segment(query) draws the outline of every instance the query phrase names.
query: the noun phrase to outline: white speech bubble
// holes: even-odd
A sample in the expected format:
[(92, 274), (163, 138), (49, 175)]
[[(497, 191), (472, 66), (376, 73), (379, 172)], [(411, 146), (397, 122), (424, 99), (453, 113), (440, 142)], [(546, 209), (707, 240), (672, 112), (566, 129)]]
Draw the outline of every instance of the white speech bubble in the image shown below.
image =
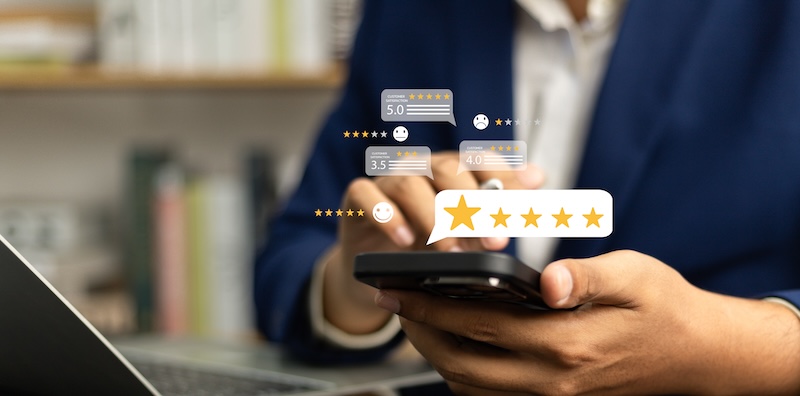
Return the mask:
[(365, 173), (369, 176), (426, 176), (433, 180), (431, 166), (431, 151), (429, 147), (425, 146), (369, 146), (365, 152)]
[(478, 237), (549, 237), (572, 238), (600, 238), (609, 236), (613, 230), (613, 198), (607, 191), (595, 189), (578, 189), (574, 190), (445, 190), (438, 193), (435, 198), (435, 225), (426, 244), (430, 244), (449, 237), (471, 238)]
[(457, 172), (459, 174), (465, 171), (474, 170), (479, 171), (494, 170), (492, 171), (515, 170), (524, 170), (527, 165), (527, 146), (525, 141), (519, 140), (464, 140), (459, 145), (459, 166)]

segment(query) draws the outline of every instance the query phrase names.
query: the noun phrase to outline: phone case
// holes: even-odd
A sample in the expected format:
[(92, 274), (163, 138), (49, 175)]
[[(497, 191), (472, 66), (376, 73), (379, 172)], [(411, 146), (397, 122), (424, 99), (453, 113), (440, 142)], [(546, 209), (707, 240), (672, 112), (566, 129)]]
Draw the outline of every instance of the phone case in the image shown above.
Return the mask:
[(542, 300), (539, 291), (539, 272), (511, 256), (502, 253), (486, 252), (403, 252), (401, 253), (366, 253), (358, 255), (355, 260), (354, 275), (359, 281), (380, 289), (403, 289), (422, 290), (454, 298), (513, 303), (536, 309), (550, 309)]

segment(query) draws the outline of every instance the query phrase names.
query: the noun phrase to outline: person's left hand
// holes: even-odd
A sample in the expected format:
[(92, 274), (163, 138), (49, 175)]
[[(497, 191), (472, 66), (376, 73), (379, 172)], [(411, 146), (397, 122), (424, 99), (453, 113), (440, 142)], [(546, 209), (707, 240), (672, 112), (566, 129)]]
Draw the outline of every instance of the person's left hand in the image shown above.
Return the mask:
[(548, 265), (541, 277), (541, 289), (545, 301), (553, 308), (570, 308), (582, 305), (577, 310), (540, 312), (509, 304), (457, 300), (419, 292), (392, 290), (376, 294), (376, 304), (400, 315), (403, 327), (409, 339), (419, 351), (449, 383), (454, 391), (469, 394), (484, 394), (485, 390), (549, 394), (741, 393), (777, 393), (798, 391), (797, 374), (800, 370), (800, 327), (796, 318), (788, 309), (772, 303), (713, 294), (694, 287), (672, 268), (651, 257), (636, 252), (622, 251), (582, 260), (564, 260)]

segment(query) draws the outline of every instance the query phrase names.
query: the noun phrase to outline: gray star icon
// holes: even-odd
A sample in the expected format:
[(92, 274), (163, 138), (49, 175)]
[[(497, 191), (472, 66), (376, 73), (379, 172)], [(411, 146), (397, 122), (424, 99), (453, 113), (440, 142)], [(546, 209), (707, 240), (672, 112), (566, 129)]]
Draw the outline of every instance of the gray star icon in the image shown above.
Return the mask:
[(386, 138), (387, 137), (387, 133), (385, 130), (380, 133), (380, 134), (382, 138)]
[(534, 121), (535, 123), (535, 125), (540, 125), (540, 120), (538, 118)]
[(512, 121), (511, 119), (506, 119), (505, 121), (505, 125), (511, 125)]
[(519, 119), (515, 119), (514, 121), (515, 125), (520, 125), (520, 123)]
[(373, 130), (372, 135), (371, 133), (372, 137), (373, 138), (377, 138), (378, 133), (377, 132)]

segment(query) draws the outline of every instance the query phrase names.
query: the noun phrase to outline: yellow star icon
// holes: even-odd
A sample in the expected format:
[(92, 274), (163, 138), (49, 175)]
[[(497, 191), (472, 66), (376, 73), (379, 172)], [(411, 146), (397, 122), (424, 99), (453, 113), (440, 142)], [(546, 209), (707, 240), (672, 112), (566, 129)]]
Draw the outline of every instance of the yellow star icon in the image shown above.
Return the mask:
[(556, 227), (556, 228), (562, 224), (569, 228), (568, 220), (572, 217), (572, 214), (565, 214), (564, 208), (562, 207), (559, 214), (553, 214), (552, 216), (557, 220)]
[(327, 217), (331, 217), (333, 212), (331, 211), (333, 210), (329, 209), (324, 212), (326, 216)]
[(538, 228), (538, 224), (537, 221), (541, 216), (541, 214), (535, 214), (532, 208), (530, 208), (528, 214), (523, 214), (521, 215), (526, 221), (524, 228), (525, 228), (529, 225), (533, 225), (534, 227)]
[(367, 130), (363, 131), (362, 136), (362, 138), (367, 138), (369, 135), (367, 131), (365, 131)]
[(321, 217), (322, 215), (322, 211), (319, 209), (318, 209), (314, 212), (316, 217)]
[(515, 146), (514, 149), (514, 151), (518, 151), (519, 150), (519, 146)]
[(410, 100), (414, 100), (415, 99), (415, 95), (414, 94), (410, 94), (409, 97)]
[(412, 154), (412, 156), (417, 156), (417, 152), (415, 151), (413, 151)]
[(357, 214), (359, 217), (363, 217), (364, 215), (364, 211), (361, 209), (360, 208), (357, 212)]
[(495, 120), (496, 126), (501, 126), (502, 124), (502, 120), (498, 118), (498, 119)]
[(418, 94), (417, 97), (419, 97), (417, 98), (421, 100), (424, 99), (424, 95), (422, 94)]
[(494, 225), (495, 229), (497, 226), (502, 225), (507, 228), (506, 220), (512, 215), (508, 214), (504, 214), (501, 207), (499, 209), (497, 214), (490, 214), (491, 217), (495, 219), (495, 223)]
[(435, 96), (436, 100), (440, 100), (441, 99), (441, 95), (440, 94), (436, 94)]
[(468, 227), (469, 229), (474, 230), (474, 228), (471, 216), (478, 212), (482, 208), (478, 207), (471, 208), (467, 206), (464, 196), (462, 193), (457, 207), (445, 207), (444, 209), (454, 217), (451, 226), (451, 230), (462, 224)]
[(346, 212), (348, 217), (352, 217), (354, 212), (352, 209), (348, 209)]
[(345, 131), (343, 134), (345, 138), (349, 138), (350, 134), (349, 131)]
[(588, 228), (589, 226), (593, 224), (597, 226), (598, 228), (600, 227), (599, 223), (599, 219), (604, 216), (602, 215), (604, 214), (597, 214), (595, 213), (595, 209), (593, 206), (589, 214), (584, 214), (583, 217), (587, 218), (587, 223), (586, 227)]
[(398, 157), (402, 156), (402, 152), (398, 151), (397, 154)]
[(507, 146), (506, 149), (506, 151), (511, 151), (511, 146)]
[(407, 151), (404, 153), (406, 157), (409, 156), (410, 153)]
[(340, 209), (336, 209), (338, 210), (334, 213), (336, 213), (337, 217), (342, 217), (343, 213), (344, 212)]
[(504, 147), (502, 146), (498, 146), (498, 150), (501, 151), (505, 150), (504, 149)]
[(450, 95), (446, 93), (444, 96), (444, 99), (447, 100), (450, 98)]
[(491, 146), (490, 149), (491, 151), (495, 151), (496, 147), (495, 149), (495, 146)]
[(433, 95), (432, 97), (432, 94), (428, 93), (430, 94), (427, 94), (427, 98), (428, 100), (432, 99)]

